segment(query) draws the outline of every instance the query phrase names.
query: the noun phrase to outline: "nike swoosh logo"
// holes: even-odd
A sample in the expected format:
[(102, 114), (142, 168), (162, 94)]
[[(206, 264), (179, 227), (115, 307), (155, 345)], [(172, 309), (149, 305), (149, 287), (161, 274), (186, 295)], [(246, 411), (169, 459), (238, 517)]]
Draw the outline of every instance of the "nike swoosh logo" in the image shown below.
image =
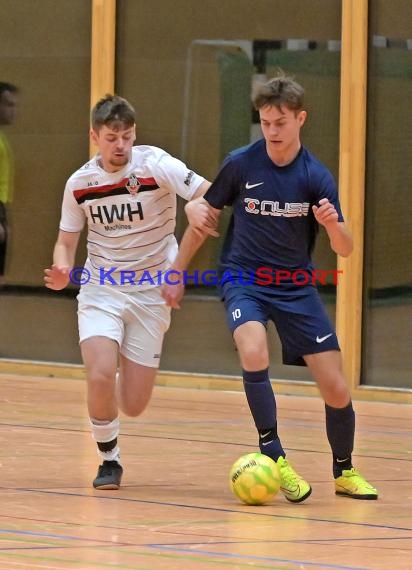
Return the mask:
[(252, 184), (251, 185), (248, 181), (245, 185), (246, 190), (247, 189), (251, 189), (253, 188), (261, 185), (265, 183), (263, 182)]
[(267, 436), (272, 432), (269, 431), (263, 434), (259, 434), (260, 439), (261, 439)]
[(316, 338), (316, 342), (318, 343), (322, 343), (323, 342), (330, 337), (333, 336), (333, 333), (329, 333), (331, 334), (328, 334), (322, 337), (317, 336)]
[(293, 497), (297, 490), (298, 491), (299, 489), (299, 485), (296, 485), (293, 489), (289, 488), (281, 487), (282, 492), (286, 495)]
[(261, 442), (262, 447), (263, 446), (266, 446), (273, 442), (273, 440), (266, 442)]

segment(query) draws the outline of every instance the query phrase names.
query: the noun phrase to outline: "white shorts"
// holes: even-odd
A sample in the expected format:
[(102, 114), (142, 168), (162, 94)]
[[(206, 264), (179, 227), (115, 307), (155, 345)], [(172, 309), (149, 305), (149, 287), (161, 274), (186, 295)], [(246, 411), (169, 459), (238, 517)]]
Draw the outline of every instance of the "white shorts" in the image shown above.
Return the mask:
[(169, 329), (171, 310), (161, 296), (160, 287), (151, 288), (143, 291), (123, 292), (115, 287), (107, 288), (93, 283), (82, 286), (77, 298), (78, 302), (78, 322), (80, 343), (88, 338), (95, 336), (102, 336), (115, 340), (119, 345), (121, 354), (132, 361), (142, 365), (155, 368), (159, 366), (164, 334)]

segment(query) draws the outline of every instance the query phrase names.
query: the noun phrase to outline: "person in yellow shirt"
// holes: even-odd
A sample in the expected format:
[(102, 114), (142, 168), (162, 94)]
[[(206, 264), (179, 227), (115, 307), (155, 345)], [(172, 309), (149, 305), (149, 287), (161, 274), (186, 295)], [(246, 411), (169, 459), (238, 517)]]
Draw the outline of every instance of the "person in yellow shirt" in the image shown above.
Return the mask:
[(3, 127), (13, 124), (16, 115), (17, 103), (18, 89), (15, 85), (5, 82), (0, 82), (0, 283), (2, 282), (5, 271), (5, 265), (7, 249), (8, 230), (7, 213), (7, 206), (12, 202), (13, 184), (13, 160), (11, 150), (5, 133)]

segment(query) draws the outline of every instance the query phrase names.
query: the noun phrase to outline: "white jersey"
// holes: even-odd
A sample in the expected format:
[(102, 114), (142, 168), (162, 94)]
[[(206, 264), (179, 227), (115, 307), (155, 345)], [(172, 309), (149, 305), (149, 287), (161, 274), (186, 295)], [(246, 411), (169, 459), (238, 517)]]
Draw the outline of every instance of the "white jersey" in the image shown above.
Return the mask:
[(160, 285), (159, 278), (167, 269), (177, 254), (177, 242), (174, 235), (176, 219), (176, 194), (189, 201), (205, 179), (187, 168), (184, 163), (157, 147), (143, 145), (133, 147), (130, 162), (118, 172), (110, 173), (100, 168), (98, 155), (85, 164), (68, 179), (64, 193), (60, 229), (67, 232), (78, 232), (82, 230), (87, 219), (88, 228), (87, 245), (88, 254), (85, 269), (90, 272), (90, 283), (112, 286), (121, 286), (123, 290), (146, 289), (154, 284)]

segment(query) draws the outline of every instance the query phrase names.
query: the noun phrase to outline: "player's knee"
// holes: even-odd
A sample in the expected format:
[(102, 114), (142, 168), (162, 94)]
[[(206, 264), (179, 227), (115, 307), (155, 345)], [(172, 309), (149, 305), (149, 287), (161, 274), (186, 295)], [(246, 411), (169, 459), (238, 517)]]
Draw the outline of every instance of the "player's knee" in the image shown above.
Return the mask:
[(104, 391), (109, 392), (114, 390), (115, 382), (115, 375), (109, 372), (102, 370), (96, 369), (88, 372), (88, 381), (89, 389), (96, 391)]
[(120, 400), (118, 403), (119, 407), (124, 414), (129, 417), (136, 417), (140, 415), (145, 409), (148, 403), (148, 401), (137, 400), (131, 401)]
[(325, 398), (325, 402), (330, 406), (336, 408), (342, 408), (347, 406), (351, 398), (349, 388), (344, 380), (339, 379), (339, 380), (330, 385)]
[(132, 387), (125, 385), (119, 385), (117, 393), (118, 406), (123, 413), (129, 417), (137, 417), (145, 410), (150, 400), (152, 392), (152, 386), (150, 385), (136, 387)]
[(252, 344), (242, 348), (241, 355), (242, 366), (249, 370), (262, 370), (268, 367), (269, 363), (269, 357), (267, 349), (257, 344)]

